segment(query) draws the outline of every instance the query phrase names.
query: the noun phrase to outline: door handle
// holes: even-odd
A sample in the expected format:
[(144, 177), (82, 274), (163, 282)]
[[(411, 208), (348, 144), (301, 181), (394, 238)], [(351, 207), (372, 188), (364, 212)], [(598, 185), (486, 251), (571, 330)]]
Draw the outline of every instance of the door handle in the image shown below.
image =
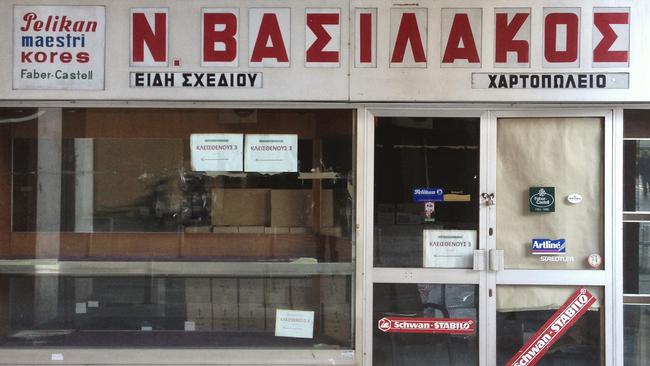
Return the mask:
[(486, 269), (486, 251), (483, 249), (476, 249), (478, 250), (474, 250), (473, 257), (473, 270), (478, 271), (482, 271)]
[(504, 250), (495, 249), (491, 249), (489, 253), (489, 269), (493, 271), (500, 271), (504, 270)]

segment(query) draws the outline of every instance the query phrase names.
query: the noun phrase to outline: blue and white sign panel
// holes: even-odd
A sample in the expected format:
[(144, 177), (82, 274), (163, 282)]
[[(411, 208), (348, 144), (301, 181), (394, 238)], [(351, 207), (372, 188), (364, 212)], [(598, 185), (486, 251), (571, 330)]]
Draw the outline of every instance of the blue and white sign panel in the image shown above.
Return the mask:
[(550, 240), (552, 239), (532, 239), (532, 248), (531, 253), (534, 255), (562, 255), (566, 254), (566, 240), (564, 239)]
[(413, 190), (413, 202), (440, 202), (444, 201), (444, 190), (440, 188), (417, 188)]

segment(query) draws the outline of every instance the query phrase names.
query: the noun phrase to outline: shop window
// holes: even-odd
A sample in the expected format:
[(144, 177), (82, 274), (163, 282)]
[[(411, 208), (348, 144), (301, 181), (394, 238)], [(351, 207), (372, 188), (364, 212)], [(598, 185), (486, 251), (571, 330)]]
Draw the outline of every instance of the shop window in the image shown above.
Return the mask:
[(349, 110), (284, 110), (0, 108), (0, 347), (89, 347), (318, 348), (353, 348), (354, 262), (354, 214), (353, 113)]
[(624, 298), (625, 365), (645, 365), (650, 357), (649, 339), (650, 329), (650, 146), (650, 110), (625, 110), (624, 115), (624, 143), (623, 189), (624, 205), (623, 242)]

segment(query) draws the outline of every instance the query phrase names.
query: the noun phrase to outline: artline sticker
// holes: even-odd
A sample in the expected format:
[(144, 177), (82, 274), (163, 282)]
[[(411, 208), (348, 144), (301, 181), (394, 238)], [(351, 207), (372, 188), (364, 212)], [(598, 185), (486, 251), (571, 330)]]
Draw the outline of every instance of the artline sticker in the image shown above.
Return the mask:
[(550, 240), (552, 239), (532, 239), (531, 253), (534, 255), (562, 255), (566, 254), (566, 240), (564, 239)]
[(561, 336), (569, 329), (589, 310), (590, 306), (596, 302), (596, 297), (590, 293), (584, 288), (579, 288), (551, 317), (529, 340), (517, 353), (514, 357), (507, 362), (506, 366), (533, 366), (539, 362), (542, 357)]
[(555, 187), (529, 187), (529, 204), (530, 212), (555, 212)]
[(419, 203), (420, 202), (440, 202), (444, 201), (444, 190), (441, 188), (414, 188), (413, 191), (413, 202)]
[(398, 317), (384, 317), (378, 321), (378, 329), (387, 333), (417, 333), (430, 334), (434, 333), (443, 334), (459, 334), (470, 335), (475, 333), (475, 323), (473, 319), (465, 318), (454, 319), (442, 318), (420, 318)]

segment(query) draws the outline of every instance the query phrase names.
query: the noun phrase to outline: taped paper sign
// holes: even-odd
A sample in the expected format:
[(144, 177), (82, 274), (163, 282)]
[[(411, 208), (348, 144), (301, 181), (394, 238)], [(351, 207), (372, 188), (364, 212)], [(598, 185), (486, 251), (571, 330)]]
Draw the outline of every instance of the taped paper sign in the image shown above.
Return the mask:
[(379, 320), (378, 325), (379, 330), (389, 333), (420, 333), (459, 334), (469, 335), (474, 334), (475, 328), (475, 323), (473, 319), (465, 318), (454, 319), (440, 318), (421, 318), (399, 317), (385, 317)]
[(578, 321), (589, 309), (596, 302), (597, 298), (584, 288), (579, 288), (553, 315), (529, 340), (505, 366), (532, 366), (538, 363), (542, 357), (560, 337)]
[(272, 135), (246, 135), (245, 150), (245, 172), (252, 172), (271, 173), (290, 172), (298, 172), (298, 140), (297, 135), (284, 135), (274, 134)]
[(477, 233), (473, 230), (424, 230), (423, 235), (423, 239), (424, 267), (445, 268), (473, 268), (473, 253), (477, 246)]
[(243, 134), (192, 134), (190, 139), (192, 171), (199, 171), (222, 172), (242, 171), (243, 165)]
[(304, 311), (292, 310), (276, 309), (275, 337), (313, 338), (314, 316), (314, 311)]

